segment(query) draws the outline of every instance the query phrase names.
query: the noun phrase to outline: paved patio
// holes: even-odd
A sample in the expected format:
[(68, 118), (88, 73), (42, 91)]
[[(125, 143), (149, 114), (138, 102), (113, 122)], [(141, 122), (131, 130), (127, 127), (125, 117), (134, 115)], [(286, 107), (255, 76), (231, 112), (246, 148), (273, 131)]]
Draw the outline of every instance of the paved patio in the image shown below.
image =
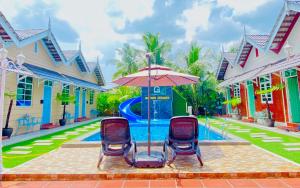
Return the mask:
[[(133, 174), (133, 179), (137, 173), (141, 176), (143, 174), (151, 174), (158, 177), (157, 174), (181, 174), (181, 177), (186, 178), (192, 173), (234, 173), (245, 172), (249, 173), (284, 172), (300, 172), (300, 166), (294, 163), (285, 160), (270, 153), (251, 145), (212, 145), (208, 146), (201, 146), (201, 150), (203, 155), (204, 167), (201, 168), (195, 156), (179, 156), (171, 167), (167, 166), (161, 169), (139, 169), (128, 166), (121, 157), (106, 157), (102, 163), (100, 170), (96, 168), (99, 150), (99, 148), (60, 148), (57, 150), (44, 155), (12, 169), (7, 169), (4, 174), (99, 174), (110, 174), (112, 178), (122, 178), (122, 173), (126, 177), (131, 177), (130, 174)], [(146, 147), (138, 147), (138, 150), (146, 150)], [(153, 149), (162, 149), (159, 147), (153, 147)], [(295, 173), (297, 177), (300, 173)]]

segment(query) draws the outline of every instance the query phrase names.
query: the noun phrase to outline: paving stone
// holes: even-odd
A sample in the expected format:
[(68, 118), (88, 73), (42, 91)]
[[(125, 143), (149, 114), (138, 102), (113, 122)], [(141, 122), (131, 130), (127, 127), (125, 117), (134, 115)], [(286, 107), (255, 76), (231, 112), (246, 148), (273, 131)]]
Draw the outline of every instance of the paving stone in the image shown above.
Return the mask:
[(238, 130), (235, 132), (240, 133), (249, 133), (251, 131), (247, 130)]
[(64, 134), (69, 135), (78, 135), (80, 133), (76, 132), (67, 132)]
[(270, 143), (273, 142), (282, 142), (282, 140), (276, 139), (266, 139), (261, 141), (266, 142), (268, 143), (269, 141)]
[(6, 154), (10, 154), (21, 155), (28, 154), (32, 152), (33, 151), (8, 151), (10, 152), (6, 152)]
[(12, 149), (23, 150), (31, 149), (33, 147), (29, 146), (15, 146), (17, 147), (13, 147)]
[(283, 145), (288, 146), (300, 146), (300, 143), (282, 143)]
[(32, 145), (41, 146), (48, 146), (54, 144), (52, 143), (48, 142), (50, 143), (36, 143)]
[(37, 143), (44, 143), (53, 142), (50, 140), (37, 140), (33, 142)]
[(64, 140), (68, 138), (65, 137), (54, 137), (56, 138), (52, 138), (52, 140)]
[(300, 151), (300, 148), (284, 148), (285, 150), (290, 151)]

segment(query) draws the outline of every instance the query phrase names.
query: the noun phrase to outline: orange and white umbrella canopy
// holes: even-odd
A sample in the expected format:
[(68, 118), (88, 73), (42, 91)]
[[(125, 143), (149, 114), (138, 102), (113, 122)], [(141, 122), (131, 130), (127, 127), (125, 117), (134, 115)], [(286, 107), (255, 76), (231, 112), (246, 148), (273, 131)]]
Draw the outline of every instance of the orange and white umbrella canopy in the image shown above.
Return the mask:
[[(191, 75), (181, 73), (173, 71), (169, 68), (164, 66), (156, 65), (151, 65), (150, 71), (151, 79), (151, 86), (175, 86), (193, 84), (198, 82), (199, 78), (199, 77)], [(115, 83), (119, 85), (128, 86), (134, 86), (147, 87), (148, 85), (149, 73), (149, 69), (150, 68), (146, 67), (133, 74), (131, 74), (113, 81)]]

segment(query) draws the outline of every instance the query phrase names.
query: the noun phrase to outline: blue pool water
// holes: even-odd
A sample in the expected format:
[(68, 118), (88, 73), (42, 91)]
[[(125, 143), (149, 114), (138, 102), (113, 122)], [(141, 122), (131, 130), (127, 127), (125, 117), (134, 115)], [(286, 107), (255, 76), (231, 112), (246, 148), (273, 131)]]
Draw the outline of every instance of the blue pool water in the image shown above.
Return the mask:
[[(169, 125), (170, 120), (154, 120), (152, 121), (151, 122), (151, 141), (164, 141), (168, 135)], [(141, 121), (139, 122), (131, 122), (130, 124), (130, 128), (131, 136), (137, 141), (147, 141), (147, 132), (148, 128), (147, 125), (147, 121)], [(201, 140), (226, 140), (219, 133), (215, 132), (212, 130), (207, 129), (204, 125), (199, 125), (199, 135), (198, 139)], [(100, 135), (98, 131), (97, 133), (96, 133), (85, 138), (83, 141), (100, 141)]]

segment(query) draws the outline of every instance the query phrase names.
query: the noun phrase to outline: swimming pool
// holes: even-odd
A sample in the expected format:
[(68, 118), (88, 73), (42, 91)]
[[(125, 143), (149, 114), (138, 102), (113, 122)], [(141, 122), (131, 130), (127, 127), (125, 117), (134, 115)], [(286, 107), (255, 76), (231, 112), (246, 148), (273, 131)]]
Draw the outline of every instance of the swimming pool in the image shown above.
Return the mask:
[[(152, 120), (151, 123), (151, 141), (164, 141), (168, 135), (169, 125), (170, 120)], [(132, 136), (135, 140), (139, 142), (143, 142), (147, 141), (147, 132), (148, 128), (147, 126), (147, 122), (146, 120), (144, 121), (134, 122), (130, 122), (130, 131)], [(210, 129), (209, 129), (203, 125), (199, 124), (199, 135), (198, 139), (201, 140), (227, 140), (222, 135)], [(83, 139), (83, 141), (99, 141), (101, 140), (99, 132), (97, 132)]]

